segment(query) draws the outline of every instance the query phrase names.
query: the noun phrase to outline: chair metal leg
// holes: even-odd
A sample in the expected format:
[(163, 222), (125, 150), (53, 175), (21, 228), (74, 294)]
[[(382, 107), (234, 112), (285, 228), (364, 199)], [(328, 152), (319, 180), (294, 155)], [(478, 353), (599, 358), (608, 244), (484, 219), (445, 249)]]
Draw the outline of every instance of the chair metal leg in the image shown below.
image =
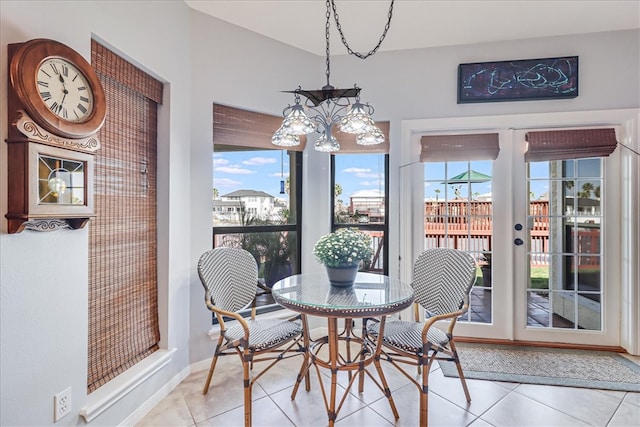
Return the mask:
[(214, 353), (210, 367), (208, 375), (204, 388), (202, 392), (203, 394), (207, 394), (209, 389), (213, 374), (219, 354), (220, 354), (220, 349), (222, 345), (223, 340), (223, 336), (221, 335), (218, 340)]
[(467, 402), (471, 402), (471, 398), (470, 395), (463, 372), (455, 345), (452, 339), (449, 344), (452, 351), (452, 356), (454, 360), (463, 389), (466, 397)]
[(419, 408), (420, 412), (419, 419), (420, 420), (419, 425), (422, 427), (428, 426), (428, 377), (430, 369), (429, 362), (425, 366), (424, 364), (427, 360), (427, 354), (421, 358), (421, 362), (419, 365), (419, 369), (421, 370), (422, 378), (422, 388), (420, 391), (420, 401)]
[(253, 360), (251, 354), (245, 349), (243, 360), (243, 375), (244, 397), (244, 413), (245, 427), (252, 427), (252, 404), (251, 393), (252, 385), (250, 379), (250, 370)]

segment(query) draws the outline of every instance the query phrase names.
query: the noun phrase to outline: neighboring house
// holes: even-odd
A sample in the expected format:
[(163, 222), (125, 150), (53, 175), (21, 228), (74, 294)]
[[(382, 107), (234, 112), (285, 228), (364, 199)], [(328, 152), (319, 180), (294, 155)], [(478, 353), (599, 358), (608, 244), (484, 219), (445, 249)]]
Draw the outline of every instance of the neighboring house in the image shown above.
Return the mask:
[(359, 214), (363, 222), (375, 222), (384, 218), (385, 212), (385, 203), (384, 192), (377, 190), (361, 190), (350, 196), (350, 201), (349, 210), (350, 214)]
[(245, 218), (254, 218), (267, 221), (276, 221), (282, 218), (282, 212), (285, 205), (280, 200), (269, 194), (263, 191), (249, 190), (242, 189), (229, 193), (220, 196), (219, 200), (213, 200), (213, 215), (214, 225), (217, 223), (230, 223), (241, 224), (244, 213)]

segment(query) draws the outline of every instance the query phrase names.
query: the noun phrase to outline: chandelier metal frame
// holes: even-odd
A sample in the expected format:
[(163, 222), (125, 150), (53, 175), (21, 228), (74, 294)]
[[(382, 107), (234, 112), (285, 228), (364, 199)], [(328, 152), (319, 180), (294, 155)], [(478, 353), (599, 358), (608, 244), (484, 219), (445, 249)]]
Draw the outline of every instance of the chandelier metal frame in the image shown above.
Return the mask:
[[(353, 51), (349, 45), (343, 32), (334, 0), (326, 0), (326, 22), (325, 26), (326, 60), (326, 85), (319, 90), (304, 90), (299, 86), (296, 90), (283, 92), (294, 94), (294, 105), (289, 104), (283, 111), (284, 120), (282, 125), (274, 134), (272, 138), (272, 144), (282, 147), (298, 145), (300, 141), (299, 136), (316, 132), (321, 134), (314, 146), (317, 151), (334, 152), (340, 150), (340, 144), (333, 136), (332, 131), (334, 126), (339, 123), (341, 132), (357, 134), (356, 143), (363, 145), (370, 145), (383, 143), (385, 138), (382, 132), (375, 124), (371, 117), (375, 109), (368, 103), (364, 104), (360, 102), (360, 88), (355, 84), (353, 88), (343, 89), (337, 89), (330, 84), (330, 25), (332, 12), (342, 41), (349, 54), (364, 60), (377, 52), (389, 30), (393, 11), (394, 0), (391, 1), (386, 24), (382, 34), (375, 47), (365, 54)], [(304, 103), (301, 103), (301, 96), (305, 97)], [(351, 98), (356, 98), (352, 103)]]

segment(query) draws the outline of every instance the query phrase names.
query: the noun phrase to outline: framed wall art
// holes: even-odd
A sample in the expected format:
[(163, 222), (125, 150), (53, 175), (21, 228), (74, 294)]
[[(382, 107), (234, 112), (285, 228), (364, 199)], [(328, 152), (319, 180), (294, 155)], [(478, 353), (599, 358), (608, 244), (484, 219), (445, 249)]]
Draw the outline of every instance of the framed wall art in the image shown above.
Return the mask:
[(578, 96), (578, 56), (490, 62), (470, 63), (460, 64), (458, 68), (458, 90), (457, 103), (463, 103), (553, 99), (561, 99), (574, 98)]

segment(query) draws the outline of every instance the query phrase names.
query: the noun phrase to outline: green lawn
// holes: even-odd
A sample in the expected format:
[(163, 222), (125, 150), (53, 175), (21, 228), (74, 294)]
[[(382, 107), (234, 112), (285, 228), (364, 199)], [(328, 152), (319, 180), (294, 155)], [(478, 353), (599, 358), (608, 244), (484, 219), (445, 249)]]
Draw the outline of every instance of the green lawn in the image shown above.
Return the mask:
[[(533, 267), (531, 270), (531, 287), (534, 289), (548, 289), (548, 267)], [(483, 280), (482, 273), (479, 267), (476, 272), (476, 281), (475, 286), (483, 286)]]
[[(549, 277), (549, 267), (544, 267), (531, 267), (531, 289), (548, 289)], [(580, 284), (594, 284), (591, 286), (597, 286), (600, 280), (600, 267), (580, 267)], [(480, 268), (477, 268), (476, 273), (476, 279), (475, 286), (484, 286), (482, 273)]]
[(549, 279), (548, 275), (549, 271), (548, 267), (531, 267), (531, 288), (536, 289), (548, 289), (548, 283)]

